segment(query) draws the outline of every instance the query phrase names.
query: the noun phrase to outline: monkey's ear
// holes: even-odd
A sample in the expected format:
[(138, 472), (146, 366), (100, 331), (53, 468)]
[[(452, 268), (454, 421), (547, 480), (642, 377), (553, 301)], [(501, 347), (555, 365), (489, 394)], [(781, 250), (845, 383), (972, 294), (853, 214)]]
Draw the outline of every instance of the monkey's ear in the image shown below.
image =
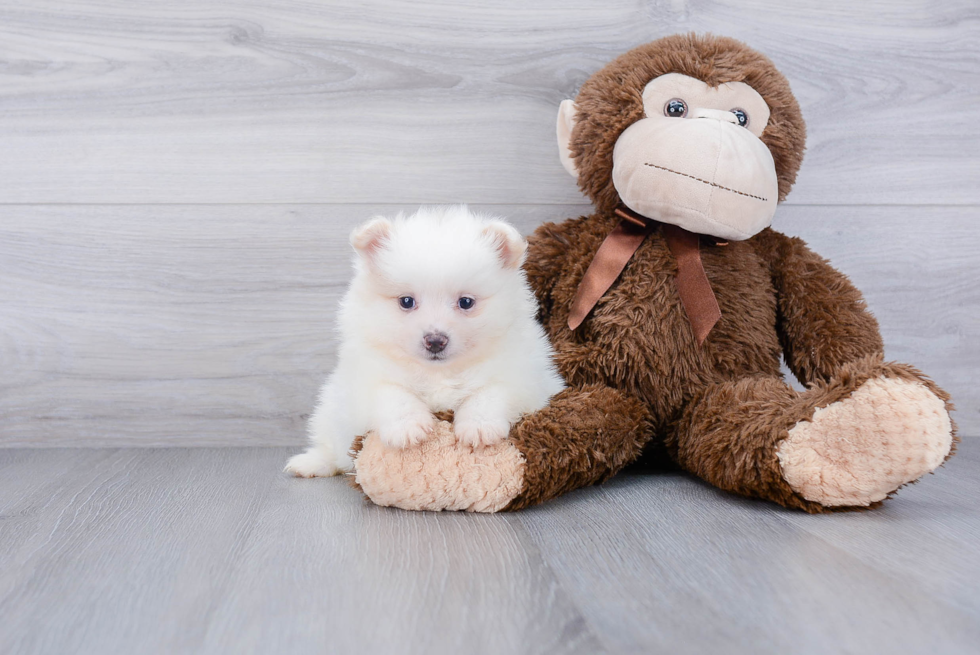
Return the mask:
[(576, 121), (577, 107), (573, 100), (567, 99), (561, 102), (559, 109), (557, 120), (557, 137), (559, 149), (559, 155), (562, 165), (570, 175), (577, 179), (578, 173), (574, 161), (571, 156), (570, 147), (570, 141), (573, 129)]
[(507, 223), (495, 220), (490, 222), (484, 229), (482, 234), (490, 240), (492, 247), (496, 249), (504, 267), (514, 269), (518, 268), (522, 263), (527, 247), (527, 243), (516, 229)]
[(350, 243), (360, 256), (369, 260), (376, 252), (382, 248), (390, 235), (392, 224), (387, 218), (377, 217), (355, 228), (350, 235)]

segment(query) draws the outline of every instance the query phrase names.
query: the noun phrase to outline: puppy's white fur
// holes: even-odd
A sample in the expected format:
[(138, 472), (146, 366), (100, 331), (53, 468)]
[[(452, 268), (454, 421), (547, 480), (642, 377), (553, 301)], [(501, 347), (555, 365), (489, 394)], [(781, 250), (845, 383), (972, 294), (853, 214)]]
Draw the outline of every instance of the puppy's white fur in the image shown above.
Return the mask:
[[(310, 449), (290, 459), (285, 470), (302, 477), (329, 476), (353, 468), (348, 451), (355, 437), (374, 430), (388, 447), (404, 447), (424, 439), (434, 426), (434, 411), (455, 410), (454, 429), (460, 442), (475, 446), (501, 441), (522, 414), (540, 409), (565, 385), (553, 366), (551, 345), (535, 317), (537, 305), (521, 269), (527, 242), (506, 222), (474, 215), (464, 206), (422, 209), (410, 217), (376, 218), (355, 229), (350, 238), (356, 253), (354, 277), (340, 307), (338, 326), (341, 341), (337, 366), (320, 391), (319, 401), (309, 423)], [(434, 354), (424, 344), (425, 335), (449, 337), (444, 349)], [(473, 298), (473, 308), (462, 309), (460, 298)], [(404, 309), (401, 298), (413, 298), (414, 308)]]

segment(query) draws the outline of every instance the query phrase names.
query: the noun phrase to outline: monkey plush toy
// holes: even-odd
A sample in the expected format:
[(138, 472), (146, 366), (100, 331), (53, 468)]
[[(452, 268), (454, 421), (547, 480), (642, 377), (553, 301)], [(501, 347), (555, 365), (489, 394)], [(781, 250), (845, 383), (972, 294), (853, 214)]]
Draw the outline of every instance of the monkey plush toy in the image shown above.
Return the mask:
[[(375, 503), (409, 509), (497, 511), (522, 508), (606, 479), (645, 455), (665, 454), (679, 467), (722, 489), (810, 512), (873, 507), (902, 486), (934, 470), (950, 456), (956, 441), (948, 394), (909, 365), (885, 362), (879, 329), (856, 287), (800, 241), (769, 228), (777, 205), (789, 193), (804, 154), (805, 127), (787, 81), (767, 58), (730, 38), (676, 34), (639, 47), (613, 61), (585, 82), (576, 100), (561, 103), (557, 129), (561, 162), (596, 206), (592, 215), (540, 226), (530, 238), (525, 269), (567, 386), (548, 407), (517, 422), (506, 442), (475, 450), (455, 442), (449, 423), (441, 423), (432, 438), (409, 450), (387, 450), (372, 434), (354, 443), (356, 482)], [(780, 376), (780, 357), (807, 389), (795, 392)]]

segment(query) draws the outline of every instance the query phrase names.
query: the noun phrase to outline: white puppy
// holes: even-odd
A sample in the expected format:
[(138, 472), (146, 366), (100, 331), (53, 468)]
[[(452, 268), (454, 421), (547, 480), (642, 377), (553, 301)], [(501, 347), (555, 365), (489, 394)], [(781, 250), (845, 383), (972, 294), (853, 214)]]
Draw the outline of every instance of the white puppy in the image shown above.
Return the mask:
[(422, 441), (434, 427), (433, 411), (455, 410), (454, 431), (461, 443), (477, 446), (502, 440), (522, 414), (541, 409), (564, 385), (552, 362), (551, 345), (535, 318), (538, 307), (521, 268), (527, 244), (513, 227), (502, 221), (473, 216), (464, 205), (445, 208), (423, 208), (411, 217), (376, 218), (354, 230), (350, 240), (356, 252), (354, 277), (342, 302), (337, 326), (341, 339), (337, 367), (321, 389), (318, 404), (309, 422), (310, 448), (289, 460), (285, 470), (302, 477), (329, 476), (353, 468), (348, 451), (355, 437), (374, 430), (387, 446), (399, 448)]

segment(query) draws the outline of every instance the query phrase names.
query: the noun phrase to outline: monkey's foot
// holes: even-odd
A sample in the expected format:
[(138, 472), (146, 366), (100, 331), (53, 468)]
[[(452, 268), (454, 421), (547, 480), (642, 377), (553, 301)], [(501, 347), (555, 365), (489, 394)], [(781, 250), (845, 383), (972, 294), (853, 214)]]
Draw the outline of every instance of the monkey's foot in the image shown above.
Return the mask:
[(867, 381), (846, 398), (816, 410), (810, 420), (797, 423), (780, 445), (777, 452), (783, 476), (792, 489), (808, 500), (827, 506), (866, 506), (882, 500), (903, 485), (916, 480), (939, 466), (949, 454), (952, 443), (952, 425), (943, 401), (921, 383), (878, 376)]
[(359, 447), (354, 464), (355, 482), (375, 504), (410, 510), (440, 511), (445, 510), (461, 510), (477, 512), (496, 512), (506, 507), (523, 490), (525, 458), (508, 439), (490, 445), (473, 447), (459, 442), (449, 422), (439, 421), (425, 441), (402, 449), (395, 449), (384, 446), (376, 434), (370, 433), (355, 443), (355, 451)]

